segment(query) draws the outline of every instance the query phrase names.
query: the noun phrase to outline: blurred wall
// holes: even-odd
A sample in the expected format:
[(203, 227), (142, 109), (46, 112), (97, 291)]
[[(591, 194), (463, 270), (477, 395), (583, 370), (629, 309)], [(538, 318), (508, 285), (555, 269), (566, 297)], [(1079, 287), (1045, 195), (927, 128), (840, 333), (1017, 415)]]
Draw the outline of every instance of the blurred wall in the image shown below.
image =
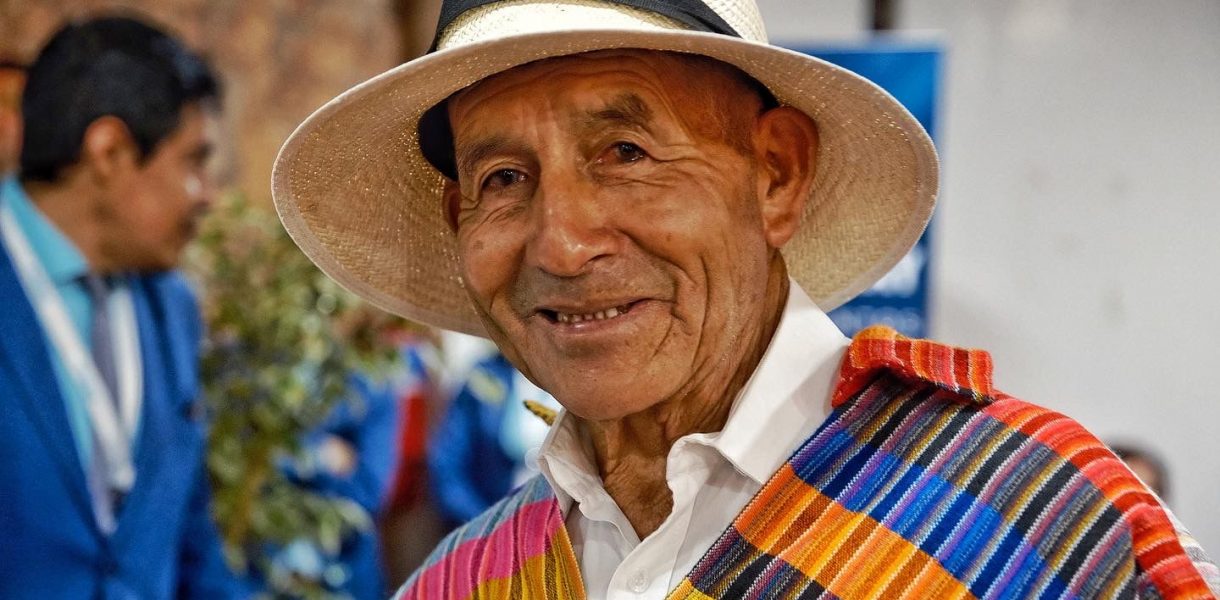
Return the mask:
[(192, 47), (205, 53), (224, 78), (225, 124), (230, 143), (221, 151), (221, 163), (230, 181), (257, 201), (270, 201), (270, 168), (281, 143), (308, 114), (348, 87), (401, 62), (399, 6), (415, 4), (408, 0), (292, 0), (275, 2), (234, 0), (0, 0), (0, 56), (12, 56), (29, 63), (49, 36), (67, 19), (105, 10), (128, 9), (140, 12), (174, 31)]
[[(935, 336), (952, 343), (987, 348), (994, 354), (999, 388), (1076, 417), (1103, 438), (1132, 440), (1159, 451), (1171, 466), (1172, 506), (1213, 556), (1220, 555), (1220, 521), (1214, 518), (1220, 502), (1220, 399), (1210, 378), (1220, 376), (1220, 235), (1220, 2), (1205, 0), (1070, 2), (1061, 0), (900, 0), (898, 22), (918, 39), (939, 38), (947, 48), (939, 143), (945, 166), (935, 250), (932, 327)], [(759, 0), (773, 41), (796, 42), (860, 38), (868, 22), (867, 2), (836, 0)]]

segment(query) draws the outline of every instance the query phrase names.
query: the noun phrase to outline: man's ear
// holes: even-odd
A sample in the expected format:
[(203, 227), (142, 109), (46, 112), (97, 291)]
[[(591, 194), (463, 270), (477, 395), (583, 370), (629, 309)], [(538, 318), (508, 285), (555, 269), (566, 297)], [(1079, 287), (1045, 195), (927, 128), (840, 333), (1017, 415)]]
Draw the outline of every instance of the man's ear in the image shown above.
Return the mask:
[(792, 237), (799, 226), (804, 207), (813, 183), (818, 147), (818, 134), (816, 125), (810, 117), (795, 108), (783, 106), (768, 111), (759, 117), (755, 124), (754, 139), (758, 173), (758, 193), (765, 236), (769, 246), (779, 249)]
[(129, 129), (121, 119), (113, 116), (103, 116), (95, 120), (86, 128), (81, 145), (80, 167), (101, 185), (105, 185), (120, 175), (138, 166), (140, 155), (139, 149)]
[(458, 182), (446, 177), (444, 183), (442, 194), (442, 206), (446, 220), (452, 232), (456, 233), (458, 228), (458, 215), (460, 207), (461, 191)]

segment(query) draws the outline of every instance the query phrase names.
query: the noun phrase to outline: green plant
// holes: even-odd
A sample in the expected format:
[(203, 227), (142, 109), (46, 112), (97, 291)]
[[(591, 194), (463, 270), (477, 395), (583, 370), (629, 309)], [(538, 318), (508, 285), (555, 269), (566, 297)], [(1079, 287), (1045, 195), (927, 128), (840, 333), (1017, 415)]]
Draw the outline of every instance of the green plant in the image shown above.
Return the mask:
[(201, 306), (209, 329), (201, 366), (203, 392), (210, 419), (208, 466), (213, 488), (214, 514), (224, 538), (227, 560), (238, 569), (254, 568), (266, 583), (267, 593), (275, 597), (330, 598), (325, 582), (278, 569), (273, 555), (290, 544), (304, 541), (331, 558), (337, 554), (343, 537), (354, 530), (371, 527), (369, 516), (355, 502), (322, 496), (299, 485), (284, 472), (302, 458), (302, 436), (321, 424), (339, 402), (356, 401), (346, 395), (348, 378), (354, 373), (385, 372), (394, 362), (393, 348), (377, 346), (378, 332), (397, 321), (367, 307), (319, 271), (295, 246), (271, 211), (235, 194), (225, 196), (207, 219), (187, 260), (201, 290)]

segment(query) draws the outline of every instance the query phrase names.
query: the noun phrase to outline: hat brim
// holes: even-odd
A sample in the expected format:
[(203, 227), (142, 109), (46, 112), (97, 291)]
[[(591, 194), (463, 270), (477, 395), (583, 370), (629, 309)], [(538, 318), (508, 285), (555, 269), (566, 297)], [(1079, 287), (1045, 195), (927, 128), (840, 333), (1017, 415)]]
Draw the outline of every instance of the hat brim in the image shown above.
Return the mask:
[(893, 267), (914, 244), (930, 219), (938, 187), (937, 157), (931, 141), (919, 123), (888, 93), (854, 73), (814, 57), (765, 44), (716, 34), (682, 31), (581, 30), (517, 35), (438, 51), (389, 70), (336, 97), (305, 120), (287, 140), (275, 162), (272, 179), (273, 201), (287, 231), (304, 252), (331, 278), (378, 307), (424, 324), (485, 337), (486, 333), (463, 285), (455, 237), (447, 224), (440, 198), (444, 177), (422, 157), (417, 139), (420, 115), (454, 93), (489, 76), (536, 60), (599, 50), (627, 48), (693, 53), (732, 64), (768, 87), (780, 102), (803, 111), (816, 121), (819, 134), (815, 180), (800, 229), (782, 250), (791, 275), (823, 310), (831, 310), (868, 288)]

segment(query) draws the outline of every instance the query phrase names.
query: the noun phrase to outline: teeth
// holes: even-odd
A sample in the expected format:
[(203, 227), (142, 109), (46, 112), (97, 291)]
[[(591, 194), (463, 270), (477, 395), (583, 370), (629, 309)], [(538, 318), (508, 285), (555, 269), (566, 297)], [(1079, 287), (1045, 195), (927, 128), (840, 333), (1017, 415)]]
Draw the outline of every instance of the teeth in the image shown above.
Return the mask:
[(593, 313), (581, 314), (572, 314), (556, 312), (556, 320), (561, 323), (578, 323), (588, 321), (612, 319), (626, 312), (627, 306), (615, 307)]

